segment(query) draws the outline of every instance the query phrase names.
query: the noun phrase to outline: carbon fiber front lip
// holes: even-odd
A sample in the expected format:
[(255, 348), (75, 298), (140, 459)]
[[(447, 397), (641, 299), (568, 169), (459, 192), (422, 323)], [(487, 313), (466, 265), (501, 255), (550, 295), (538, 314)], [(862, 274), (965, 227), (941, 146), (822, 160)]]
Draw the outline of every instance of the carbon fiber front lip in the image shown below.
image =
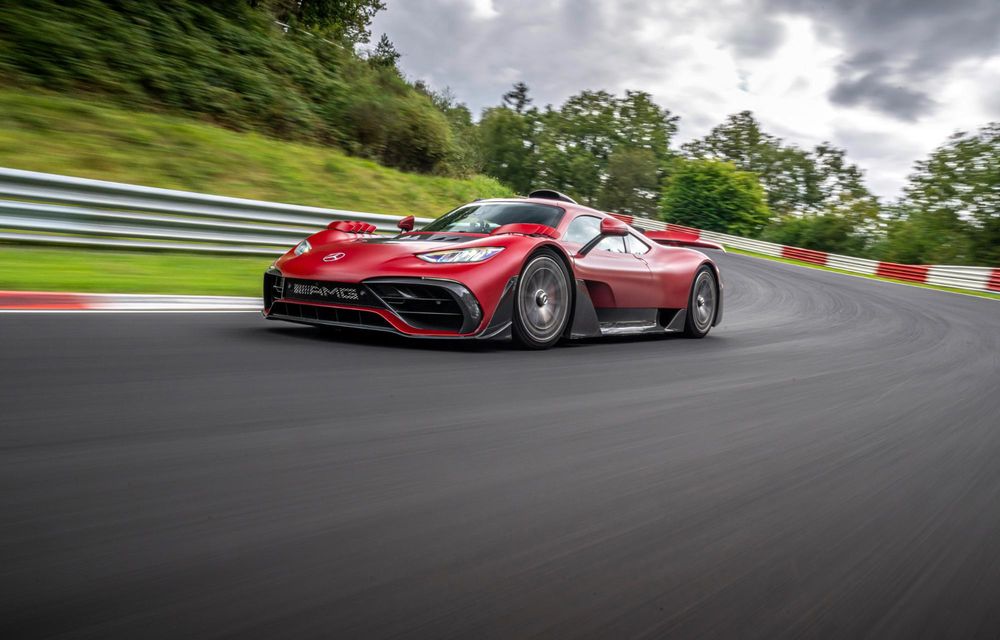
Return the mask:
[(411, 339), (452, 340), (471, 340), (482, 338), (482, 334), (464, 335), (440, 335), (412, 334), (403, 332), (394, 327), (380, 327), (350, 324), (319, 320), (305, 319), (277, 314), (271, 314), (263, 313), (265, 319), (284, 321), (299, 324), (317, 326), (330, 326), (361, 331), (373, 331), (392, 334)]
[(277, 320), (306, 325), (315, 326), (330, 326), (342, 328), (354, 329), (362, 331), (374, 331), (386, 333), (392, 333), (408, 337), (420, 337), (402, 333), (393, 327), (382, 327), (344, 323), (315, 319), (306, 319), (279, 314), (268, 314), (264, 312), (264, 318), (268, 320)]

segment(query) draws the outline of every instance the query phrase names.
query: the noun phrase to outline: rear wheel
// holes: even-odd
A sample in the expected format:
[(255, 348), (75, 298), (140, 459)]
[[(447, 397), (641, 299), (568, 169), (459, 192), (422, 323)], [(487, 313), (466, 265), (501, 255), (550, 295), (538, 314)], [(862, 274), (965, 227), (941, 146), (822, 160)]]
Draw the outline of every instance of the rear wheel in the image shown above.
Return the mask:
[(718, 284), (712, 268), (703, 264), (696, 273), (692, 287), (685, 322), (685, 336), (696, 338), (702, 338), (708, 334), (715, 319), (718, 302)]
[(557, 343), (566, 328), (572, 299), (569, 274), (563, 262), (550, 251), (544, 250), (531, 257), (524, 266), (518, 280), (513, 317), (513, 335), (516, 341), (526, 348), (537, 349), (546, 349)]

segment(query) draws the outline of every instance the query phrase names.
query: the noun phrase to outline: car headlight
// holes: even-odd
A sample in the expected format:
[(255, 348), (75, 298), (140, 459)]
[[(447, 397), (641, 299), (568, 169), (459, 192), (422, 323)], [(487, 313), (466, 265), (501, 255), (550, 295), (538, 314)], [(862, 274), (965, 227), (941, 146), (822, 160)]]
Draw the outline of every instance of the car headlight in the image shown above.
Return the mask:
[(501, 247), (475, 247), (473, 248), (435, 251), (426, 253), (417, 254), (417, 257), (425, 261), (433, 263), (471, 263), (482, 262), (491, 258), (501, 252), (505, 248)]
[(297, 245), (296, 245), (293, 251), (294, 255), (297, 256), (301, 255), (311, 250), (311, 246), (308, 240), (303, 240)]

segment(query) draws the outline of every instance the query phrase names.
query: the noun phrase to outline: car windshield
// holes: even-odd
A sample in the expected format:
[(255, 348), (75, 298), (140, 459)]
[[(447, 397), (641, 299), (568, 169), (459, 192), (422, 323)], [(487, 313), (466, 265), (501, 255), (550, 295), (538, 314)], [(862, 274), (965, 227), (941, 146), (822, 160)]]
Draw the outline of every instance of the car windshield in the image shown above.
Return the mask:
[(533, 203), (511, 202), (482, 202), (463, 206), (446, 214), (424, 227), (421, 231), (488, 233), (503, 225), (518, 223), (541, 224), (556, 228), (564, 212), (558, 207)]

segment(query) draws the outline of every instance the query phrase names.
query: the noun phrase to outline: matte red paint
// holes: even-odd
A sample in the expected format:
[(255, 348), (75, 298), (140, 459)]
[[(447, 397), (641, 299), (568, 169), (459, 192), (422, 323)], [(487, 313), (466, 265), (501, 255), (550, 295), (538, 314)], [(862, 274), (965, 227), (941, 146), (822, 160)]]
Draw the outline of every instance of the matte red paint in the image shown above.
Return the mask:
[(548, 225), (536, 224), (515, 223), (503, 225), (492, 231), (490, 235), (515, 234), (545, 236), (556, 240), (559, 236), (559, 232)]
[(600, 231), (602, 235), (609, 236), (626, 236), (629, 232), (629, 226), (624, 222), (614, 217), (606, 217), (600, 221)]
[[(418, 231), (405, 233), (395, 238), (378, 238), (346, 232), (337, 226), (310, 236), (311, 251), (297, 257), (290, 251), (277, 260), (275, 265), (285, 277), (356, 284), (375, 277), (412, 277), (451, 280), (463, 284), (472, 292), (484, 313), (480, 324), (465, 337), (479, 334), (489, 325), (508, 282), (520, 272), (529, 256), (545, 247), (561, 255), (574, 277), (585, 281), (596, 307), (681, 309), (686, 307), (695, 272), (702, 264), (713, 264), (707, 256), (693, 249), (664, 246), (648, 242), (649, 251), (641, 255), (595, 250), (580, 256), (581, 245), (564, 239), (568, 226), (579, 215), (595, 216), (621, 224), (622, 217), (596, 211), (585, 206), (542, 199), (519, 199), (518, 201), (557, 206), (565, 211), (556, 229), (539, 225), (506, 225), (490, 235), (473, 233), (448, 233), (469, 238), (460, 242), (434, 242), (421, 238), (436, 234)], [(420, 253), (482, 246), (503, 247), (502, 251), (485, 262), (468, 264), (429, 263), (417, 257)], [(399, 332), (410, 335), (459, 336), (455, 333), (417, 329), (407, 324), (387, 310), (364, 308), (381, 316)], [(292, 303), (355, 309), (359, 307), (325, 304), (289, 299)], [(333, 262), (324, 262), (323, 257), (331, 253), (344, 253), (343, 257)], [(641, 239), (643, 234), (629, 226), (623, 230)]]
[(372, 234), (378, 229), (375, 225), (368, 223), (357, 221), (335, 221), (328, 224), (328, 229), (336, 231), (340, 231), (348, 233), (365, 234)]
[(646, 231), (646, 237), (660, 244), (668, 246), (684, 246), (698, 248), (704, 248), (725, 251), (724, 247), (718, 243), (701, 239), (698, 235), (689, 233), (685, 231), (678, 231), (669, 230), (665, 231)]
[(654, 302), (661, 297), (660, 292), (656, 291), (657, 283), (646, 261), (632, 254), (593, 250), (583, 256), (574, 256), (573, 261), (577, 278), (587, 281), (595, 307), (602, 308), (647, 308), (661, 306)]
[(671, 231), (685, 233), (694, 236), (695, 238), (699, 238), (701, 234), (701, 230), (696, 228), (688, 227), (671, 223), (666, 223), (666, 230)]

